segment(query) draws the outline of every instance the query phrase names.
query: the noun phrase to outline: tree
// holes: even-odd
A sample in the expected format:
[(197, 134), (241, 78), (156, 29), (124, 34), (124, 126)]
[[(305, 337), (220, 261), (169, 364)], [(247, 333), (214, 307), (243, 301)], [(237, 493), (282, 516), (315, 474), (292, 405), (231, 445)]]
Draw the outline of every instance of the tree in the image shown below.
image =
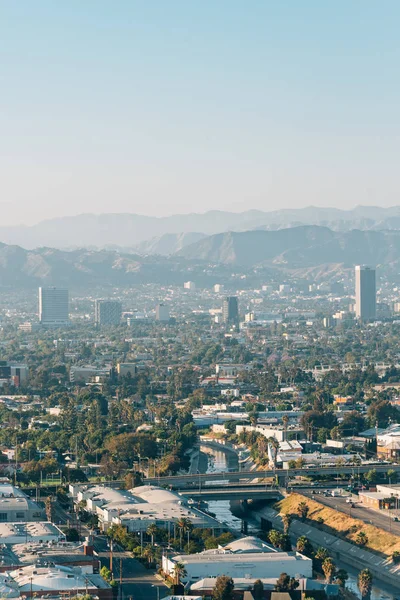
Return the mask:
[(300, 536), (297, 540), (296, 548), (297, 552), (298, 552), (310, 558), (313, 554), (313, 547), (311, 543), (307, 537), (305, 536)]
[(355, 540), (357, 545), (361, 546), (365, 546), (368, 542), (368, 538), (365, 532), (364, 531), (360, 531), (357, 535)]
[(216, 583), (213, 590), (213, 600), (232, 600), (233, 598), (234, 583), (232, 578), (224, 575), (217, 577)]
[(295, 590), (299, 585), (299, 581), (292, 577), (291, 577), (286, 573), (281, 573), (279, 577), (276, 582), (274, 589), (279, 592), (285, 592)]
[(328, 584), (332, 583), (333, 577), (335, 576), (336, 572), (336, 567), (333, 561), (329, 556), (328, 558), (326, 558), (322, 564), (322, 569), (324, 573), (326, 581), (327, 585)]
[(297, 512), (303, 521), (306, 519), (309, 513), (309, 507), (305, 501), (303, 501), (299, 503), (297, 507)]
[(155, 557), (155, 552), (153, 547), (149, 545), (147, 545), (144, 549), (143, 551), (143, 555), (146, 559), (147, 558), (149, 565), (154, 561)]
[(390, 486), (392, 482), (393, 480), (393, 483), (396, 483), (397, 479), (397, 472), (393, 469), (388, 469), (387, 473), (387, 477), (389, 481)]
[(146, 532), (151, 538), (151, 545), (154, 546), (154, 538), (157, 532), (158, 532), (158, 528), (156, 524), (154, 523), (153, 523), (149, 525)]
[(323, 547), (319, 547), (316, 552), (315, 554), (315, 558), (318, 560), (324, 561), (329, 555), (327, 550)]
[(179, 586), (181, 579), (187, 576), (187, 572), (185, 567), (183, 563), (179, 562), (176, 562), (174, 566), (173, 572), (174, 576), (175, 584)]
[(277, 456), (277, 455), (279, 448), (279, 441), (274, 437), (269, 437), (268, 439), (268, 443), (271, 448), (272, 459), (273, 463), (273, 467), (276, 468)]
[(281, 516), (282, 521), (284, 529), (284, 534), (287, 535), (288, 535), (291, 523), (292, 523), (293, 519), (293, 515), (289, 513), (282, 513)]
[(377, 477), (377, 473), (376, 469), (370, 469), (364, 476), (365, 480), (369, 483), (373, 483), (376, 482)]
[(77, 529), (73, 528), (66, 528), (64, 532), (66, 539), (66, 541), (72, 542), (76, 542), (79, 541), (79, 533)]
[(346, 582), (348, 580), (349, 576), (346, 570), (342, 569), (339, 569), (336, 573), (335, 580), (339, 585), (342, 589), (345, 588)]
[(282, 534), (278, 531), (273, 529), (269, 531), (268, 536), (269, 541), (271, 542), (273, 546), (278, 547), (279, 545), (280, 539)]
[(264, 596), (264, 586), (261, 580), (259, 579), (254, 582), (254, 583), (252, 592), (254, 600), (263, 600)]
[(372, 588), (373, 579), (372, 574), (369, 569), (365, 569), (359, 572), (358, 579), (358, 587), (361, 594), (362, 598), (369, 598)]

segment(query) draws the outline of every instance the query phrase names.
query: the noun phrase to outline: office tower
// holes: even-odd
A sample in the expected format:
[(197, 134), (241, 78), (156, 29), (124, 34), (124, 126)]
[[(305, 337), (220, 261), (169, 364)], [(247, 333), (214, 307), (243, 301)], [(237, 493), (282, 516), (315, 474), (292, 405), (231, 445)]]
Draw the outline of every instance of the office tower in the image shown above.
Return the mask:
[(95, 300), (95, 323), (100, 326), (108, 325), (115, 326), (119, 325), (121, 321), (122, 313), (122, 302), (115, 300)]
[(170, 319), (169, 310), (167, 306), (167, 305), (161, 303), (156, 306), (156, 320), (159, 321), (164, 322), (168, 322)]
[(39, 289), (39, 320), (43, 326), (53, 327), (69, 325), (69, 294), (67, 289), (51, 287), (47, 288), (41, 287)]
[(363, 321), (368, 321), (376, 318), (376, 279), (375, 270), (369, 267), (359, 265), (355, 267), (355, 284), (356, 306), (356, 317)]
[(239, 324), (238, 300), (236, 296), (231, 297), (224, 298), (222, 310), (223, 316), (223, 320), (226, 324), (235, 325)]

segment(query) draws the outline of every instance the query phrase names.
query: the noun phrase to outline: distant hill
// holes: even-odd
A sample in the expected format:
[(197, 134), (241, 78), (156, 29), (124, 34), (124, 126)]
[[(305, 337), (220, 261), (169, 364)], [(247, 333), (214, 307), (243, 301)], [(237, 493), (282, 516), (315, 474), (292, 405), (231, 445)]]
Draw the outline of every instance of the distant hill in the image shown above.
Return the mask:
[(313, 226), (303, 226), (293, 228), (271, 231), (228, 232), (210, 236), (182, 249), (178, 254), (186, 259), (245, 266), (264, 265), (274, 265), (281, 268), (301, 269), (332, 263), (339, 263), (349, 266), (362, 263), (373, 265), (381, 264), (390, 265), (400, 260), (400, 231), (387, 232), (354, 230), (343, 232), (335, 232), (325, 227)]
[[(286, 272), (295, 277), (313, 280), (340, 276), (357, 264), (379, 265), (380, 271), (390, 273), (392, 281), (399, 280), (400, 264), (400, 231), (356, 231), (336, 232), (321, 226), (302, 226), (272, 231), (261, 231), (231, 232), (212, 235), (184, 247), (172, 256), (132, 254), (113, 250), (101, 250), (79, 249), (68, 251), (45, 247), (34, 250), (27, 250), (15, 245), (0, 244), (0, 287), (30, 287), (40, 285), (64, 285), (69, 287), (126, 286), (142, 283), (153, 283), (163, 285), (181, 285), (189, 277), (200, 286), (210, 286), (215, 282), (231, 284), (233, 267), (236, 274), (246, 273), (246, 285), (258, 285), (258, 277), (273, 277), (282, 278)], [(261, 269), (262, 274), (252, 271), (255, 266)], [(212, 263), (212, 268), (205, 268), (205, 263)]]
[[(346, 211), (333, 208), (309, 207), (298, 209), (284, 209), (267, 212), (256, 210), (250, 210), (239, 213), (224, 211), (211, 211), (201, 214), (196, 213), (157, 218), (133, 214), (86, 214), (43, 221), (33, 226), (7, 227), (0, 227), (0, 241), (12, 245), (21, 245), (30, 249), (42, 246), (57, 248), (87, 247), (104, 248), (108, 246), (118, 246), (124, 248), (135, 248), (145, 242), (143, 253), (152, 253), (152, 244), (158, 246), (158, 252), (169, 253), (163, 248), (169, 248), (170, 244), (167, 238), (161, 241), (165, 235), (210, 235), (232, 231), (267, 230), (276, 230), (307, 225), (325, 226), (335, 231), (348, 231), (352, 229), (371, 230), (389, 230), (400, 229), (400, 206), (388, 208), (359, 206), (351, 210)], [(171, 242), (171, 247), (180, 242)], [(161, 240), (155, 243), (155, 239)]]
[(135, 247), (135, 251), (139, 254), (144, 255), (151, 254), (168, 256), (177, 253), (187, 246), (202, 239), (207, 236), (202, 233), (197, 233), (192, 232), (188, 233), (170, 233), (162, 235), (140, 243)]

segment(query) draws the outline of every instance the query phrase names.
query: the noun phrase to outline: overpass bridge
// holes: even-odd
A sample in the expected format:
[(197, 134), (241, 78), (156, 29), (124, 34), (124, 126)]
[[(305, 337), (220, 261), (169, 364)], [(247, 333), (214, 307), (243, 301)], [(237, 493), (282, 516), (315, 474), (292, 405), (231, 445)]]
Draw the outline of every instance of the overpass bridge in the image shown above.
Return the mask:
[(258, 471), (243, 471), (206, 473), (145, 478), (144, 483), (162, 486), (171, 486), (175, 489), (179, 490), (194, 487), (200, 488), (206, 486), (208, 482), (233, 482), (246, 484), (257, 479), (262, 479), (276, 477), (281, 481), (286, 480), (291, 477), (302, 476), (329, 476), (344, 475), (353, 476), (367, 472), (373, 469), (380, 473), (386, 473), (388, 469), (393, 469), (395, 472), (400, 473), (400, 465), (378, 464), (369, 464), (367, 465), (328, 466), (314, 466), (306, 468), (278, 469), (269, 469)]
[(203, 488), (199, 487), (197, 489), (189, 490), (188, 489), (180, 491), (181, 496), (198, 500), (210, 501), (215, 500), (227, 500), (231, 501), (235, 500), (239, 501), (250, 500), (278, 500), (282, 498), (282, 495), (278, 489), (262, 484), (240, 484), (238, 485), (214, 486), (207, 486)]

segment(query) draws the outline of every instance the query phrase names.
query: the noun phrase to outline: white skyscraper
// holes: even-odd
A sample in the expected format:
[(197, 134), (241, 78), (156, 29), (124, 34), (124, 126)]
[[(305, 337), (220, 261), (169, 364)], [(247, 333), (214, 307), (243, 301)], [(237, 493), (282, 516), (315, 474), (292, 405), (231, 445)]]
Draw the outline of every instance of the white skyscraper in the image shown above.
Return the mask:
[(51, 327), (64, 326), (69, 324), (69, 294), (67, 289), (51, 287), (47, 288), (41, 287), (39, 289), (39, 319), (42, 325)]
[(355, 267), (355, 285), (356, 307), (356, 317), (363, 321), (368, 321), (376, 319), (376, 277), (375, 270), (369, 267), (359, 265)]

